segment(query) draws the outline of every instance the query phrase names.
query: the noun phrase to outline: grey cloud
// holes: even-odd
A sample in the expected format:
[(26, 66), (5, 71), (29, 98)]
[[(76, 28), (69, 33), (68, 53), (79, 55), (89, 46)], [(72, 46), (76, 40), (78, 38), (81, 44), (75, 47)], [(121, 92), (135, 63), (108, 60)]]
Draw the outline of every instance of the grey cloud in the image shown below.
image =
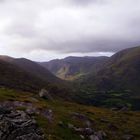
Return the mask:
[(70, 2), (76, 5), (81, 6), (87, 6), (93, 4), (103, 4), (107, 3), (108, 0), (70, 0)]
[[(111, 52), (115, 52), (125, 48), (136, 46), (140, 44), (140, 14), (140, 7), (139, 9), (140, 1), (138, 0), (135, 1), (131, 0), (81, 0), (58, 0), (53, 0), (49, 1), (43, 0), (37, 1), (39, 0), (1, 0), (0, 7), (0, 49), (3, 52), (9, 52), (15, 55), (21, 55), (26, 54), (26, 56), (32, 54), (32, 57), (38, 53), (33, 53), (39, 50), (44, 51), (43, 56), (44, 53), (49, 51), (54, 52), (58, 56), (59, 53), (67, 54), (72, 53)], [(15, 49), (17, 52), (16, 54)]]
[(72, 0), (72, 2), (79, 5), (82, 5), (85, 4), (83, 5), (87, 4), (99, 1), (100, 0)]
[(93, 39), (84, 39), (72, 41), (67, 42), (59, 43), (50, 42), (48, 47), (46, 44), (41, 44), (41, 47), (39, 47), (40, 49), (45, 50), (53, 50), (57, 51), (61, 53), (78, 53), (78, 52), (82, 53), (99, 52), (116, 52), (126, 48), (138, 46), (140, 44), (140, 40), (134, 40), (136, 41), (130, 40), (124, 40), (108, 39), (104, 39), (100, 38), (96, 39), (95, 38)]

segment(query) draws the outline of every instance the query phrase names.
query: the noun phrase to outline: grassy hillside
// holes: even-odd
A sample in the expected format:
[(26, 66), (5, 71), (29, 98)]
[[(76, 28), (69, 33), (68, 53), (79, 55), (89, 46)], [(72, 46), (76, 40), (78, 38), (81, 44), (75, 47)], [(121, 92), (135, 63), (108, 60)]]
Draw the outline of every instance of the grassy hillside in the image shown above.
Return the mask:
[[(36, 93), (37, 92), (43, 88), (47, 88), (47, 90), (54, 94), (53, 95), (53, 96), (60, 97), (65, 99), (69, 99), (71, 97), (66, 95), (70, 94), (70, 89), (67, 84), (67, 83), (60, 80), (54, 76), (44, 68), (37, 64), (31, 61), (27, 60), (24, 61), (24, 59), (23, 59), (24, 63), (20, 60), (14, 60), (8, 57), (9, 60), (7, 62), (7, 56), (5, 61), (3, 58), (0, 58), (0, 87), (6, 87), (11, 88), (18, 89), (22, 91), (28, 91)], [(19, 65), (17, 64), (16, 63), (16, 62), (20, 63)], [(4, 58), (5, 60), (5, 57)]]
[(92, 74), (91, 73), (87, 79), (87, 82), (92, 84), (96, 87), (101, 90), (113, 90), (111, 89), (118, 90), (129, 90), (135, 92), (140, 92), (140, 78), (139, 74), (140, 70), (140, 47), (134, 47), (136, 48), (132, 48), (121, 51), (117, 53), (111, 57), (109, 59), (105, 64), (101, 70), (100, 69), (96, 75)]
[(73, 98), (76, 102), (88, 105), (98, 106), (99, 107), (112, 108), (116, 108), (120, 109), (126, 107), (131, 110), (140, 110), (140, 96), (134, 92), (129, 91), (125, 90), (115, 91), (117, 90), (108, 90), (110, 91), (99, 90), (95, 89), (95, 87), (91, 85), (79, 85), (75, 84), (77, 89), (77, 90), (74, 95)]
[(62, 82), (61, 80), (56, 77), (49, 71), (45, 68), (41, 66), (35, 62), (32, 61), (24, 58), (14, 58), (7, 56), (0, 56), (0, 60), (2, 60), (12, 64), (16, 65), (25, 71), (45, 81), (45, 82), (49, 82), (49, 83), (53, 82), (54, 83), (58, 82)]
[(0, 86), (5, 86), (7, 87), (20, 89), (26, 91), (33, 91), (38, 90), (42, 87), (46, 85), (45, 84), (41, 79), (37, 78), (30, 74), (25, 71), (19, 67), (16, 66), (7, 62), (0, 60)]
[[(37, 121), (39, 126), (43, 129), (43, 131), (45, 134), (46, 139), (53, 140), (81, 140), (80, 135), (78, 132), (76, 132), (70, 128), (70, 124), (73, 125), (78, 128), (86, 127), (86, 125), (84, 121), (77, 118), (78, 119), (72, 118), (72, 114), (76, 113), (84, 115), (94, 123), (90, 127), (96, 131), (102, 130), (107, 135), (105, 139), (110, 140), (123, 140), (124, 135), (129, 135), (133, 136), (135, 140), (139, 140), (140, 138), (140, 124), (140, 112), (124, 111), (112, 111), (108, 109), (94, 107), (81, 105), (74, 103), (58, 101), (58, 100), (51, 101), (39, 98), (38, 96), (31, 93), (20, 92), (18, 91), (8, 89), (0, 88), (0, 104), (4, 103), (5, 101), (9, 101), (12, 106), (12, 102), (17, 101), (21, 103), (27, 105), (24, 107), (18, 107), (15, 109), (20, 110), (25, 110), (28, 108), (28, 104), (33, 109), (35, 108), (44, 111), (50, 110), (51, 114), (49, 118), (47, 113), (46, 116), (39, 114), (35, 114), (37, 113), (32, 114)], [(90, 139), (86, 138), (84, 139), (88, 140)]]
[[(74, 86), (77, 90), (75, 96), (76, 100), (81, 103), (99, 106), (108, 107), (122, 107), (126, 106), (132, 109), (134, 109), (139, 110), (140, 108), (140, 75), (139, 77), (140, 71), (140, 47), (134, 47), (136, 48), (131, 48), (123, 50), (115, 54), (106, 61), (98, 71), (94, 72), (94, 71), (87, 75), (81, 78), (77, 81), (76, 80)], [(77, 83), (76, 82), (79, 82), (79, 84)]]
[(86, 75), (92, 71), (96, 72), (108, 58), (109, 57), (69, 57), (62, 59), (58, 59), (47, 62), (45, 62), (39, 63), (43, 66), (48, 69), (54, 74), (58, 77), (62, 79), (69, 80), (74, 80), (80, 78), (82, 76)]

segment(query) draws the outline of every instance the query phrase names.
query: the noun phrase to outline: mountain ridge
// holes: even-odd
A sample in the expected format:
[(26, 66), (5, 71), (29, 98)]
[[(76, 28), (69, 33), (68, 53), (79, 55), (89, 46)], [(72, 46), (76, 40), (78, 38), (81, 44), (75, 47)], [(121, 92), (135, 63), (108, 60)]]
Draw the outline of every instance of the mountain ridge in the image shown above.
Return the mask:
[[(24, 58), (15, 58), (7, 56), (2, 56), (1, 54), (0, 59), (2, 60), (12, 64), (16, 65), (20, 67), (26, 71), (37, 76), (42, 79), (43, 79), (43, 80), (48, 82), (48, 81), (54, 81), (52, 82), (58, 81), (60, 80), (56, 77), (49, 71), (45, 68), (41, 66), (35, 62), (31, 60)], [(47, 80), (48, 77), (48, 80)]]
[(99, 70), (96, 75), (92, 74), (89, 75), (88, 77), (89, 77), (87, 81), (88, 81), (91, 83), (96, 83), (96, 86), (100, 89), (105, 89), (109, 90), (114, 89), (126, 89), (136, 91), (140, 91), (139, 84), (140, 86), (140, 78), (139, 74), (140, 68), (140, 47), (138, 46), (139, 47), (130, 48), (120, 51), (109, 58), (109, 60), (105, 64), (102, 69)]
[(1, 55), (0, 58), (0, 76), (1, 80), (0, 82), (0, 86), (5, 86), (9, 88), (14, 88), (19, 89), (24, 91), (37, 92), (43, 88), (47, 88), (49, 90), (53, 90), (53, 92), (57, 92), (55, 91), (62, 89), (67, 83), (56, 77), (50, 72), (45, 68), (41, 66), (35, 62), (24, 58), (15, 58)]
[(84, 75), (88, 74), (89, 73), (93, 70), (94, 71), (98, 70), (101, 66), (101, 65), (109, 58), (105, 56), (95, 57), (78, 57), (70, 56), (63, 59), (58, 59), (52, 60), (48, 62), (44, 62), (38, 63), (43, 66), (49, 70), (55, 75), (60, 78), (66, 80), (75, 80), (79, 78)]

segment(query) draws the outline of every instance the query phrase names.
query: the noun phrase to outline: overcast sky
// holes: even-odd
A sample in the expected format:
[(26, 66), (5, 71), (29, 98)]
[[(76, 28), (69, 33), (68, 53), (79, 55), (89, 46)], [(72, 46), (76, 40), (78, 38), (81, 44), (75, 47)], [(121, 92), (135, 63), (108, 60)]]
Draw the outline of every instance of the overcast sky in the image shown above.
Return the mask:
[(0, 0), (0, 54), (13, 56), (16, 57), (25, 57), (33, 60), (42, 61), (46, 61), (55, 58), (60, 58), (72, 55), (83, 56), (91, 55), (90, 56), (110, 55), (119, 50), (130, 47), (134, 47), (140, 44), (140, 0)]

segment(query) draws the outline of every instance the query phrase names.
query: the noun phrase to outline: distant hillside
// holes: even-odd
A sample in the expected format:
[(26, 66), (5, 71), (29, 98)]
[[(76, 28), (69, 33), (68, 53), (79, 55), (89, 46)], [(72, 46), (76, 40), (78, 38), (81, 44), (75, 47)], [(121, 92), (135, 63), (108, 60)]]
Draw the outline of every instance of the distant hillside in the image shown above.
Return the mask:
[(0, 86), (5, 86), (11, 88), (15, 88), (27, 91), (31, 91), (40, 90), (38, 89), (46, 85), (45, 84), (41, 79), (40, 79), (36, 77), (35, 77), (22, 69), (19, 67), (17, 67), (17, 66), (10, 63), (6, 62), (2, 60), (0, 60)]
[(140, 91), (140, 47), (134, 47), (136, 48), (131, 48), (123, 50), (117, 53), (111, 57), (109, 59), (104, 65), (103, 68), (98, 71), (96, 75), (93, 73), (89, 75), (86, 81), (87, 82), (91, 84), (92, 84), (99, 89), (108, 90), (113, 90), (111, 89), (120, 90), (125, 90)]
[(41, 66), (35, 62), (31, 61), (27, 59), (23, 58), (16, 59), (8, 56), (0, 56), (0, 77), (1, 81), (0, 82), (0, 86), (4, 86), (12, 88), (15, 88), (27, 91), (39, 91), (40, 89), (45, 87), (50, 88), (54, 88), (55, 92), (57, 87), (59, 88), (63, 87), (64, 82), (55, 76), (45, 68)]
[(10, 63), (18, 66), (24, 70), (32, 74), (32, 75), (36, 75), (35, 76), (40, 78), (41, 79), (42, 79), (47, 82), (54, 82), (52, 83), (56, 82), (60, 81), (58, 82), (62, 81), (56, 77), (49, 71), (45, 68), (41, 66), (35, 62), (24, 58), (14, 58), (7, 56), (0, 56), (0, 60), (3, 60)]
[(92, 71), (92, 72), (96, 72), (103, 64), (104, 63), (108, 60), (108, 57), (104, 57), (105, 56), (101, 57), (69, 57), (62, 59), (58, 59), (47, 62), (45, 62), (39, 63), (43, 66), (49, 70), (58, 77), (62, 79), (69, 80), (74, 80), (80, 78), (82, 76), (86, 75)]

